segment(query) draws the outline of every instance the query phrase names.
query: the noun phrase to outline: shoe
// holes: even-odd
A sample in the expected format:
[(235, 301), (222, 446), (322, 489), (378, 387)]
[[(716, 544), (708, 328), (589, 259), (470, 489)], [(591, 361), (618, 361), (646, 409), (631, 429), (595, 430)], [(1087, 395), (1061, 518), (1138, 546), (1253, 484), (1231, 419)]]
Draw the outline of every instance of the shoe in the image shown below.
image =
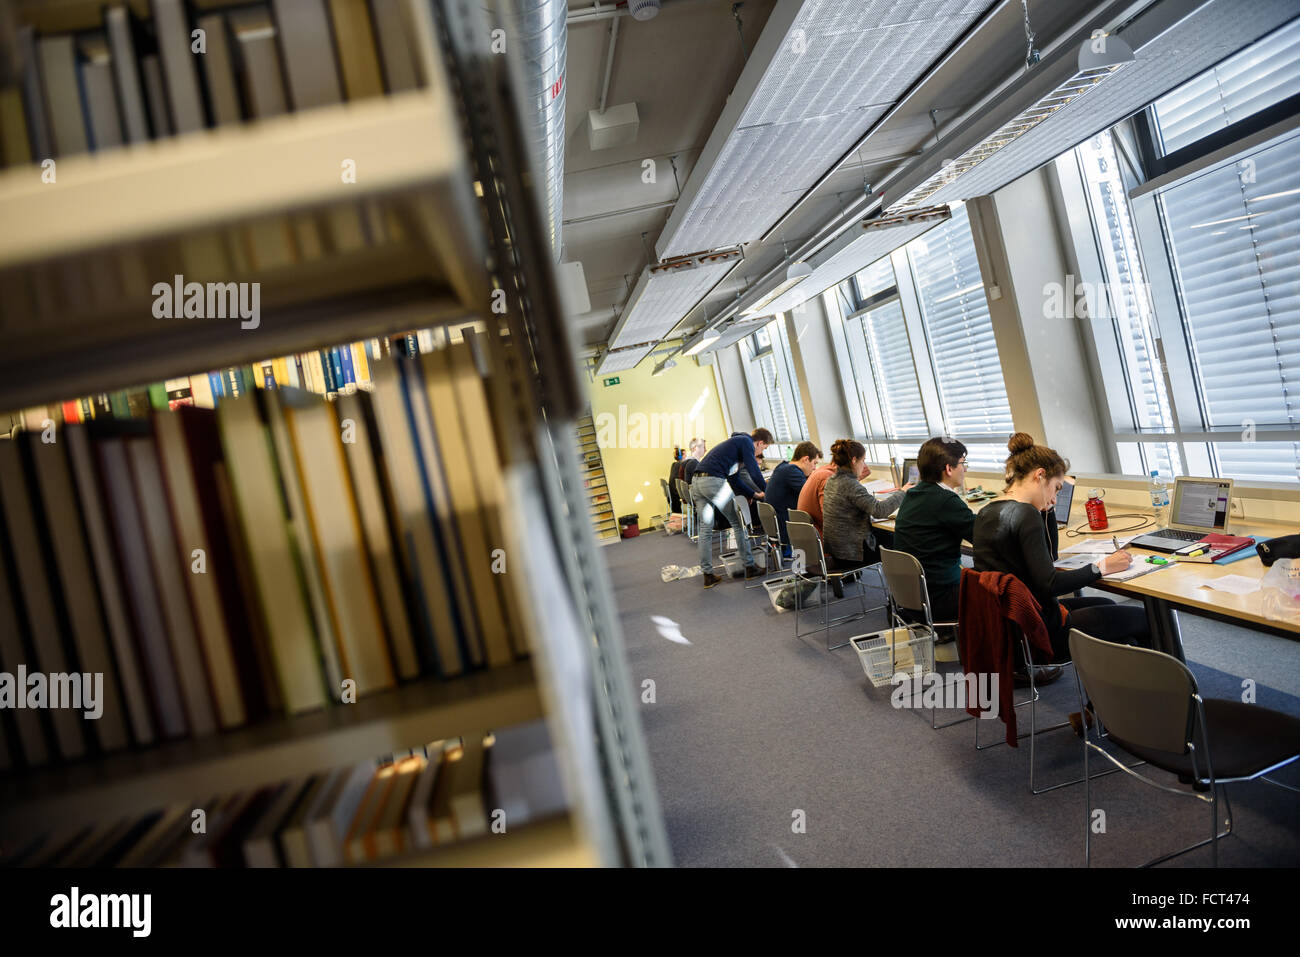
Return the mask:
[[(1059, 679), (1063, 673), (1061, 665), (1035, 665), (1034, 670), (1033, 683), (1037, 686), (1049, 684)], [(1018, 688), (1030, 687), (1029, 677), (1025, 672), (1017, 671), (1014, 676), (1014, 686)]]
[(1094, 723), (1092, 709), (1087, 709), (1084, 713), (1074, 712), (1069, 714), (1067, 719), (1075, 735), (1081, 738), (1084, 736), (1084, 724), (1086, 723), (1087, 728), (1092, 728)]
[(844, 591), (840, 579), (836, 578), (837, 579), (831, 579), (830, 583), (833, 594), (838, 599), (844, 599)]
[(703, 576), (703, 587), (707, 589), (713, 587), (724, 580), (720, 577), (706, 572)]
[(744, 575), (744, 580), (749, 581), (762, 578), (764, 576), (764, 572), (755, 565), (746, 567)]

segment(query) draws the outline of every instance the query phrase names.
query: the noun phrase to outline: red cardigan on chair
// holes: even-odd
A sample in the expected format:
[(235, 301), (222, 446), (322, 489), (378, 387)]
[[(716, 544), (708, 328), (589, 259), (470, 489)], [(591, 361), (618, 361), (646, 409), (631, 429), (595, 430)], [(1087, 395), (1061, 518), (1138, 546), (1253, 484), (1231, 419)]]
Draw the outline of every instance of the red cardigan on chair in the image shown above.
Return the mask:
[[(998, 676), (999, 713), (1007, 728), (1007, 744), (1018, 747), (1014, 695), (1014, 649), (1017, 638), (1011, 624), (1017, 625), (1028, 638), (1031, 647), (1043, 650), (1050, 660), (1052, 653), (1050, 640), (1039, 611), (1039, 604), (1027, 587), (1014, 574), (994, 572), (978, 572), (962, 569), (959, 593), (959, 652), (965, 671), (969, 674), (991, 673)], [(967, 711), (978, 718), (981, 711), (976, 703), (968, 706)]]

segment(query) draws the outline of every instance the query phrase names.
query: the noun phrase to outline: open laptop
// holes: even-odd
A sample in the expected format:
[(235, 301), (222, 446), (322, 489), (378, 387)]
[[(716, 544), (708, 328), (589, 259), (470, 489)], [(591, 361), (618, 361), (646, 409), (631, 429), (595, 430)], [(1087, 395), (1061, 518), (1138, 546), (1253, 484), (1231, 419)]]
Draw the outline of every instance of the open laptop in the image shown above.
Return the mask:
[(917, 458), (906, 458), (903, 463), (899, 476), (898, 487), (902, 487), (907, 484), (919, 482), (919, 468), (917, 462)]
[(1075, 485), (1073, 481), (1066, 481), (1062, 486), (1057, 495), (1055, 510), (1058, 526), (1067, 526), (1069, 522)]
[(1138, 537), (1132, 541), (1131, 546), (1167, 553), (1173, 552), (1212, 533), (1225, 534), (1228, 529), (1233, 479), (1181, 477), (1176, 479), (1171, 506), (1169, 526)]

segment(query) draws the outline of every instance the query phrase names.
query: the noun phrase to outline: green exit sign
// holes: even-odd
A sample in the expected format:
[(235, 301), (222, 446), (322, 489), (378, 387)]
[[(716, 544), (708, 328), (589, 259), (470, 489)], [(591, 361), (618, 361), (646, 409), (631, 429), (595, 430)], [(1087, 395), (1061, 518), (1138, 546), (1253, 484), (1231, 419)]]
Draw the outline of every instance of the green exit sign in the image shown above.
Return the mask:
[(603, 385), (607, 387), (617, 385), (621, 382), (619, 377), (611, 377), (603, 379)]

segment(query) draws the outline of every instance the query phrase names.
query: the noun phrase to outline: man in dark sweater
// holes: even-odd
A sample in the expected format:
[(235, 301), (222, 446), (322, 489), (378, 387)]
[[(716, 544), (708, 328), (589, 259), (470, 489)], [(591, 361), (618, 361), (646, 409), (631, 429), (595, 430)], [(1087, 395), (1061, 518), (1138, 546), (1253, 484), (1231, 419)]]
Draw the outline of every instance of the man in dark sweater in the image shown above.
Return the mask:
[(937, 622), (953, 622), (957, 620), (962, 540), (972, 541), (975, 516), (960, 494), (967, 470), (965, 445), (955, 439), (935, 437), (925, 442), (919, 450), (917, 461), (920, 481), (904, 498), (897, 517), (895, 529), (895, 548), (916, 557), (924, 569), (933, 620)]
[(818, 466), (822, 453), (812, 442), (804, 441), (795, 447), (790, 462), (784, 462), (777, 466), (768, 482), (765, 500), (775, 510), (780, 531), (780, 540), (787, 545), (786, 551), (788, 556), (788, 539), (786, 529), (789, 509), (797, 507), (800, 493), (808, 477)]
[(746, 535), (742, 533), (739, 519), (736, 513), (736, 497), (747, 495), (763, 498), (766, 485), (757, 460), (774, 440), (769, 430), (758, 428), (750, 434), (735, 433), (717, 446), (702, 459), (691, 483), (691, 494), (698, 521), (698, 547), (704, 587), (711, 588), (723, 579), (713, 574), (712, 557), (712, 536), (716, 513), (721, 512), (735, 532), (738, 548), (744, 563), (746, 580), (761, 577)]

